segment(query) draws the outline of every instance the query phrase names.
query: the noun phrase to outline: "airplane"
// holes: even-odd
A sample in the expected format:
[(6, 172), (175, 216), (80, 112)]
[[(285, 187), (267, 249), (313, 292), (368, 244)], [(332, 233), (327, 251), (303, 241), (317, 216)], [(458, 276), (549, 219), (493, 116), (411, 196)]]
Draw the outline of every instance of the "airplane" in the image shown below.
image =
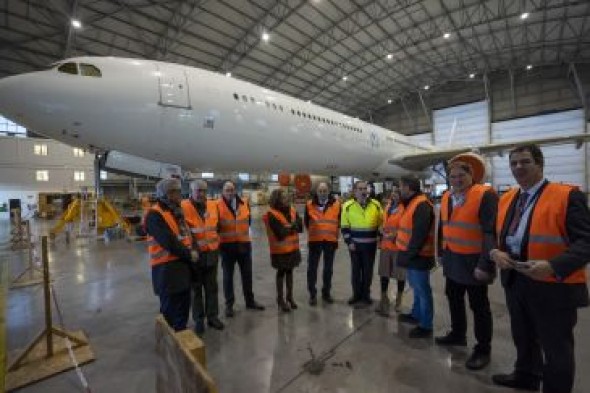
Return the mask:
[[(394, 178), (410, 173), (425, 174), (429, 166), (465, 151), (483, 151), (490, 153), (505, 150), (516, 143), (440, 149), (416, 145), (406, 136), (314, 104), (219, 73), (182, 65), (142, 59), (107, 57), (77, 57), (60, 61), (40, 71), (0, 79), (0, 113), (7, 118), (40, 134), (73, 146), (100, 153), (117, 152), (150, 160), (179, 165), (183, 170), (252, 171), (279, 171), (378, 178)], [(583, 143), (589, 139), (588, 133), (564, 137), (533, 140), (540, 144)]]

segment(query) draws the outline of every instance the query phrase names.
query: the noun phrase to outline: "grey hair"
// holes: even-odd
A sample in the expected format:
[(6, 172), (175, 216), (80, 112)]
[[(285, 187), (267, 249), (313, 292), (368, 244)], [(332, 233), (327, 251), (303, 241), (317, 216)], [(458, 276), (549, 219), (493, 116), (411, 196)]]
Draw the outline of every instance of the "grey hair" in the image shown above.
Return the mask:
[(169, 178), (171, 179), (163, 179), (159, 181), (156, 185), (156, 198), (165, 198), (170, 190), (181, 190), (181, 183), (179, 179)]
[(194, 191), (196, 189), (202, 189), (206, 187), (207, 187), (207, 182), (203, 180), (195, 180), (190, 183), (190, 187), (191, 191)]

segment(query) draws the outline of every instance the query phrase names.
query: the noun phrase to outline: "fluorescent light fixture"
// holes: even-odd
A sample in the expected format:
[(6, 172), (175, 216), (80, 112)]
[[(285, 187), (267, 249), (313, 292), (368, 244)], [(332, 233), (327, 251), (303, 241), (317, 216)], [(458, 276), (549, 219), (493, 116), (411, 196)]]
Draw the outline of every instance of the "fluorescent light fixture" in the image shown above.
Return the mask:
[(389, 53), (391, 54), (387, 54), (387, 56), (386, 56), (388, 60), (391, 60), (393, 58), (393, 54)]
[(214, 178), (214, 173), (212, 172), (202, 172), (201, 175), (202, 178)]
[(451, 35), (449, 32), (445, 32), (447, 33), (444, 33), (443, 38), (445, 39), (449, 39)]
[(424, 90), (429, 90), (430, 88), (430, 86), (429, 85), (425, 85), (424, 88)]
[(342, 79), (343, 81), (347, 81), (348, 79), (348, 77), (347, 76), (343, 76)]
[(76, 29), (78, 29), (82, 28), (82, 24), (80, 20), (76, 19), (72, 19), (71, 22), (72, 27)]
[(469, 76), (470, 80), (471, 79), (475, 78), (475, 73), (470, 73)]
[(533, 66), (532, 64), (528, 64), (526, 67), (526, 70), (530, 70), (534, 67)]
[(262, 35), (262, 40), (266, 42), (268, 42), (270, 38), (270, 36), (267, 32), (263, 32)]
[(392, 99), (388, 99), (387, 102), (389, 104), (393, 103), (392, 102)]
[(521, 14), (520, 17), (521, 20), (524, 20), (528, 18), (530, 14), (527, 12), (525, 12)]

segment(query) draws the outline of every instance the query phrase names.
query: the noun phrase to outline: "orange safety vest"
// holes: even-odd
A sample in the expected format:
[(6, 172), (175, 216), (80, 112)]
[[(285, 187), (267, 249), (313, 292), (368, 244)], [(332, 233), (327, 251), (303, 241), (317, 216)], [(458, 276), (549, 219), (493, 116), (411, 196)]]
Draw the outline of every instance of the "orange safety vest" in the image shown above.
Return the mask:
[[(566, 216), (570, 192), (578, 188), (573, 186), (552, 183), (548, 183), (542, 191), (533, 208), (530, 219), (527, 254), (528, 260), (550, 260), (566, 251), (569, 243), (566, 226)], [(501, 234), (509, 210), (518, 194), (519, 188), (513, 188), (501, 196), (499, 202), (498, 215), (496, 230), (500, 247), (502, 247)], [(577, 270), (560, 282), (568, 284), (577, 284), (586, 283), (587, 279), (585, 266)], [(540, 281), (555, 283), (559, 282), (555, 276), (551, 276)]]
[(443, 248), (459, 254), (478, 254), (482, 252), (483, 234), (479, 219), (479, 212), (482, 199), (484, 195), (491, 187), (478, 184), (475, 184), (466, 191), (464, 205), (454, 207), (449, 218), (449, 208), (450, 192), (444, 192), (441, 203), (440, 217), (442, 224)]
[[(147, 245), (148, 243), (148, 250), (150, 257), (150, 264), (153, 266), (173, 261), (179, 259), (177, 256), (171, 254), (157, 243), (153, 236), (148, 236)], [(168, 226), (182, 244), (188, 248), (192, 248), (192, 241), (191, 236), (187, 235), (185, 236), (181, 235), (180, 229), (171, 211), (165, 211), (157, 204), (152, 206), (151, 210), (160, 214), (164, 219)]]
[[(272, 254), (286, 254), (299, 250), (299, 237), (297, 232), (291, 233), (282, 240), (279, 241), (272, 230), (269, 224), (269, 215), (273, 215), (280, 223), (286, 227), (290, 227), (291, 225), (283, 215), (282, 213), (277, 210), (271, 208), (263, 217), (269, 242), (270, 252)], [(296, 218), (296, 214), (295, 209), (291, 207), (290, 211), (291, 217), (291, 222), (294, 222)]]
[[(432, 208), (432, 204), (424, 194), (420, 194), (412, 199), (409, 205), (405, 209), (400, 218), (396, 239), (396, 245), (400, 251), (406, 251), (412, 235), (413, 229), (413, 218), (416, 207), (423, 202), (427, 202)], [(434, 221), (431, 225), (427, 239), (419, 253), (420, 256), (426, 257), (430, 257), (434, 256)]]
[(218, 202), (219, 220), (220, 230), (219, 228), (220, 243), (249, 242), (251, 241), (249, 233), (249, 225), (250, 211), (247, 203), (238, 204), (237, 212), (235, 216), (228, 207), (224, 199), (220, 198)]
[(307, 201), (307, 210), (310, 220), (308, 230), (308, 241), (313, 242), (327, 241), (334, 242), (338, 242), (339, 229), (338, 229), (340, 209), (340, 202), (336, 201), (325, 209), (323, 212), (317, 209), (312, 200)]
[(382, 232), (383, 230), (383, 236), (381, 242), (381, 249), (386, 250), (397, 251), (398, 247), (396, 244), (396, 238), (400, 220), (402, 216), (404, 209), (403, 205), (399, 204), (396, 209), (392, 214), (388, 214), (391, 204), (390, 202), (387, 206), (384, 212), (383, 225)]
[(202, 219), (190, 198), (182, 201), (181, 206), (183, 210), (186, 222), (188, 224), (199, 251), (204, 252), (217, 250), (219, 247), (219, 236), (217, 232), (218, 218), (217, 201), (209, 200), (206, 201), (206, 209), (205, 220)]

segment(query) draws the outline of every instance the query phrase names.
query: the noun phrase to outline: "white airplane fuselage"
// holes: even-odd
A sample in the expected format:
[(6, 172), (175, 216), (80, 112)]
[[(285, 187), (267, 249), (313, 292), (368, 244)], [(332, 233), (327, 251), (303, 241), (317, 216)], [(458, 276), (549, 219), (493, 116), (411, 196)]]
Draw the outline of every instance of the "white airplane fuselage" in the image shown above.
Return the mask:
[[(394, 156), (415, 151), (405, 136), (322, 107), (233, 78), (197, 68), (148, 60), (104, 57), (81, 57), (62, 61), (51, 69), (0, 79), (0, 114), (36, 132), (71, 145), (87, 149), (104, 151), (115, 150), (145, 158), (179, 165), (188, 170), (300, 172), (334, 175), (362, 175), (399, 176), (408, 172), (404, 169), (388, 164), (387, 160)], [(82, 65), (92, 65), (100, 70), (101, 77), (80, 75)], [(67, 63), (76, 63), (78, 74), (65, 73), (57, 69)]]

